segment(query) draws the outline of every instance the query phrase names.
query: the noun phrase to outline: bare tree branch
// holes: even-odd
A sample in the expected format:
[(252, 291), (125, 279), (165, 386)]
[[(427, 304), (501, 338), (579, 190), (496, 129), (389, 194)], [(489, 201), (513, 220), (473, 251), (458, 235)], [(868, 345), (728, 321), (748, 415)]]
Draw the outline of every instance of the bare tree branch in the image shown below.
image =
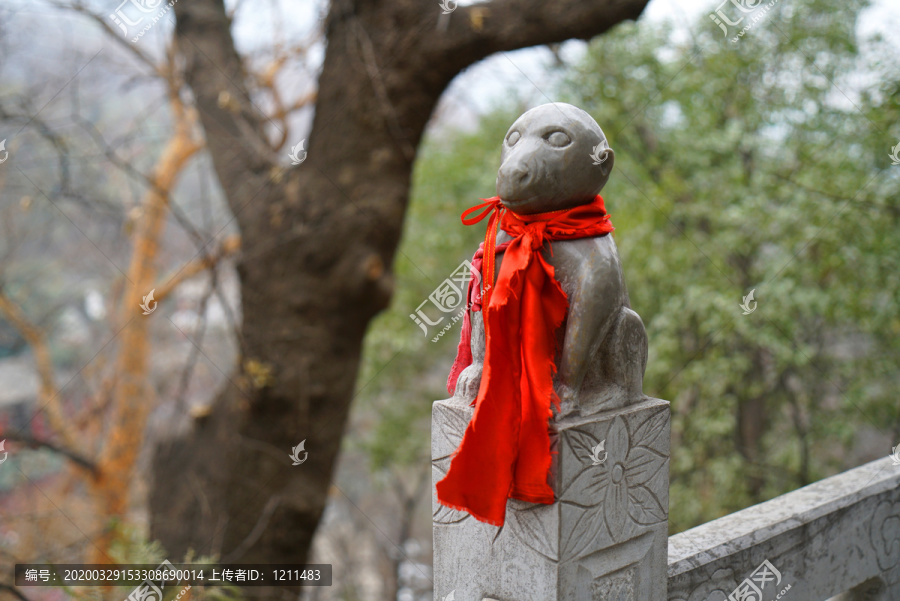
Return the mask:
[(9, 585), (4, 583), (0, 583), (0, 590), (5, 590), (7, 591), (16, 597), (21, 601), (30, 601), (19, 589), (12, 585)]
[(60, 437), (66, 447), (73, 448), (77, 447), (75, 435), (71, 428), (71, 423), (64, 414), (59, 392), (55, 384), (54, 369), (48, 345), (43, 331), (31, 322), (19, 306), (10, 299), (4, 292), (0, 289), (0, 311), (19, 332), (31, 347), (40, 382), (39, 405), (46, 413), (51, 426), (55, 434)]
[(215, 266), (223, 259), (236, 253), (240, 247), (240, 236), (234, 235), (225, 239), (217, 252), (209, 255), (204, 256), (181, 267), (163, 284), (156, 288), (155, 299), (161, 301), (168, 296), (176, 287), (185, 281)]
[(18, 433), (8, 433), (4, 432), (0, 434), (0, 439), (3, 439), (21, 443), (32, 449), (44, 448), (64, 456), (80, 467), (84, 468), (93, 474), (97, 473), (96, 465), (92, 461), (73, 451), (45, 440), (38, 439), (26, 434)]
[[(191, 2), (178, 2), (174, 7), (176, 18), (176, 38), (179, 42), (179, 49), (187, 58), (188, 65), (203, 65), (203, 68), (186, 68), (186, 79), (193, 92), (200, 111), (208, 145), (218, 173), (227, 174), (221, 183), (226, 189), (236, 188), (246, 190), (244, 198), (252, 197), (245, 174), (248, 169), (252, 172), (267, 173), (275, 160), (262, 128), (264, 118), (260, 109), (252, 102), (245, 78), (243, 63), (235, 48), (223, 0), (202, 0)], [(241, 205), (232, 204), (232, 209), (237, 213)], [(229, 202), (236, 200), (229, 196)]]
[(65, 3), (52, 0), (49, 0), (51, 6), (61, 10), (73, 12), (84, 16), (91, 20), (103, 30), (107, 35), (107, 37), (115, 41), (123, 48), (133, 55), (143, 64), (156, 74), (162, 77), (164, 76), (164, 68), (158, 64), (141, 50), (137, 45), (130, 42), (109, 25), (109, 20), (91, 10), (80, 2), (71, 2)]
[(604, 32), (622, 21), (637, 19), (647, 4), (647, 0), (560, 0), (553, 2), (538, 0), (494, 0), (460, 8), (452, 13), (444, 35), (433, 35), (431, 44), (424, 48), (432, 57), (439, 56), (452, 63), (463, 61), (468, 65), (493, 53), (574, 39), (587, 40)]
[(269, 523), (272, 516), (281, 503), (281, 498), (277, 496), (269, 499), (254, 526), (246, 538), (226, 556), (223, 558), (222, 563), (228, 563), (241, 557), (262, 535)]

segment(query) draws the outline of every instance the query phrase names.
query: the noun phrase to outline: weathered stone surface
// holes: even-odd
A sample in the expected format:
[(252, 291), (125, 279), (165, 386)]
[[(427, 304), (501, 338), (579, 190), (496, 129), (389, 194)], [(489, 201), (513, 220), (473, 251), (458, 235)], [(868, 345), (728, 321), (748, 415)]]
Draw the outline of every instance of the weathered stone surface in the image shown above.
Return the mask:
[(764, 599), (774, 599), (790, 584), (790, 589), (780, 598), (789, 601), (819, 601), (856, 587), (855, 591), (840, 599), (869, 599), (873, 601), (900, 601), (900, 468), (886, 457), (674, 536), (670, 539), (668, 565), (668, 601), (723, 601), (766, 560), (779, 572), (781, 578), (768, 582), (762, 590)]
[[(455, 600), (492, 598), (501, 601), (590, 601), (594, 599), (641, 600), (665, 598), (665, 568), (667, 547), (669, 412), (668, 402), (646, 398), (641, 402), (613, 411), (558, 421), (553, 479), (558, 501), (551, 505), (538, 505), (515, 500), (508, 501), (506, 522), (502, 529), (478, 522), (467, 514), (444, 507), (433, 498), (435, 599), (443, 599), (453, 591)], [(472, 414), (472, 409), (458, 398), (434, 402), (432, 429), (433, 483), (443, 478)]]

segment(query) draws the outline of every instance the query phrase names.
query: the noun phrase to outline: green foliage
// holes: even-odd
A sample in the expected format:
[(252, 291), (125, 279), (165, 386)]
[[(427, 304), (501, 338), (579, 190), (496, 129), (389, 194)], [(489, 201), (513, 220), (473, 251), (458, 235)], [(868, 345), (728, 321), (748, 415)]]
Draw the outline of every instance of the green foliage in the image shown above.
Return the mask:
[[(588, 110), (604, 127), (616, 154), (616, 169), (604, 194), (615, 225), (632, 304), (646, 322), (651, 348), (644, 391), (673, 401), (673, 452), (670, 508), (672, 531), (679, 531), (850, 467), (847, 456), (858, 436), (878, 429), (889, 441), (900, 431), (897, 390), (900, 242), (898, 236), (900, 174), (890, 169), (889, 150), (898, 138), (900, 68), (885, 59), (893, 54), (878, 40), (862, 45), (855, 37), (856, 17), (866, 3), (825, 1), (777, 6), (736, 44), (722, 39), (714, 25), (702, 18), (690, 43), (673, 43), (667, 26), (630, 25), (598, 39), (565, 84), (565, 99)], [(758, 310), (744, 316), (737, 304), (754, 288)]]
[[(897, 366), (900, 360), (900, 167), (891, 167), (888, 152), (900, 139), (900, 64), (882, 40), (857, 40), (856, 21), (865, 1), (816, 0), (802, 4), (780, 3), (735, 44), (703, 15), (688, 42), (676, 40), (669, 25), (646, 22), (621, 26), (590, 44), (582, 62), (567, 71), (557, 97), (587, 109), (603, 127), (616, 154), (614, 172), (604, 193), (625, 270), (632, 305), (644, 319), (651, 343), (644, 392), (673, 402), (670, 526), (673, 533), (788, 491), (873, 457), (861, 439), (876, 432), (884, 441), (900, 438)], [(397, 261), (397, 291), (392, 308), (374, 323), (367, 342), (361, 396), (368, 427), (364, 443), (377, 469), (420, 459), (427, 453), (430, 400), (445, 397), (442, 385), (454, 353), (458, 328), (434, 344), (407, 317), (478, 244), (484, 227), (465, 228), (458, 221), (460, 211), (493, 192), (500, 140), (520, 107), (485, 115), (477, 132), (428, 138), (420, 152), (404, 240)], [(757, 310), (744, 316), (738, 304), (754, 288)]]

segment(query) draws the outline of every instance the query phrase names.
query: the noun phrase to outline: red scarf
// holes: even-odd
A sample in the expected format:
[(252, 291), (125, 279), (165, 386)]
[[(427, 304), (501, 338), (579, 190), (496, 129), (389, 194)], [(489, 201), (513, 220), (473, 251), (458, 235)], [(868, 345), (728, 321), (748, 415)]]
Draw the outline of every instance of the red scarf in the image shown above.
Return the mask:
[[(519, 215), (504, 208), (497, 196), (462, 213), (463, 224), (471, 225), (490, 215), (485, 241), (473, 259), (473, 268), (481, 268), (487, 288), (480, 304), (484, 314), (486, 350), (482, 377), (473, 415), (445, 478), (437, 483), (437, 498), (443, 505), (466, 512), (482, 522), (503, 526), (507, 497), (535, 503), (551, 504), (555, 496), (547, 477), (551, 466), (549, 421), (552, 416), (551, 403), (559, 407), (552, 380), (556, 370), (556, 332), (564, 320), (569, 302), (541, 250), (545, 242), (600, 236), (614, 231), (599, 194), (592, 203), (570, 209), (532, 215)], [(472, 362), (470, 347), (471, 326), (466, 312), (458, 355), (450, 374), (448, 389), (452, 395), (460, 372)], [(505, 250), (505, 257), (494, 287), (495, 252)], [(514, 239), (496, 249), (497, 225)], [(477, 311), (479, 298), (472, 279), (469, 286), (469, 300)], [(480, 208), (485, 210), (473, 217), (468, 217)]]

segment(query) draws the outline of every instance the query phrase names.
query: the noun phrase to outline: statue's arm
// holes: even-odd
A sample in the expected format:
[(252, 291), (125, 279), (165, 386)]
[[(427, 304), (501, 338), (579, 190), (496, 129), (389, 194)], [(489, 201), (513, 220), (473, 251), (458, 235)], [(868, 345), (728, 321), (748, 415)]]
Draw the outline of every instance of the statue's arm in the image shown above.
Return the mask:
[[(480, 385), (485, 355), (485, 333), (482, 312), (470, 311), (472, 328), (471, 343), (471, 350), (474, 362), (460, 374), (455, 391), (453, 396), (464, 398), (471, 402), (475, 400)], [(497, 245), (510, 241), (513, 238), (500, 229), (495, 240)], [(504, 257), (501, 252), (496, 258), (494, 280), (493, 284), (495, 284)]]
[(457, 380), (454, 396), (459, 397), (471, 402), (475, 400), (480, 385), (485, 354), (485, 338), (482, 313), (473, 311), (470, 315), (472, 328), (471, 339), (472, 364), (462, 371)]

